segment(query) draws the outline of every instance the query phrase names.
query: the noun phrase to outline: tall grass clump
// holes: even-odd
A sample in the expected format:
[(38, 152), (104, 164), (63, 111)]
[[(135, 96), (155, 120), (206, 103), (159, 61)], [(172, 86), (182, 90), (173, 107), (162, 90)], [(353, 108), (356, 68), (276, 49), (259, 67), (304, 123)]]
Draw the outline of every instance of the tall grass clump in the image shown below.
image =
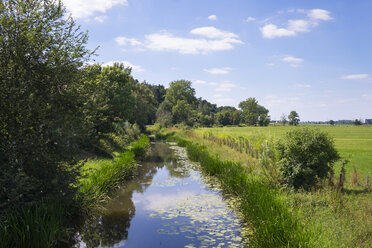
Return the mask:
[(230, 161), (221, 161), (218, 156), (210, 155), (205, 146), (200, 145), (183, 139), (179, 137), (170, 137), (168, 141), (175, 141), (181, 146), (186, 147), (189, 156), (191, 160), (199, 162), (205, 172), (218, 178), (226, 190), (238, 196), (241, 200), (241, 210), (246, 220), (253, 225), (254, 235), (249, 241), (249, 245), (256, 247), (308, 247), (311, 239), (310, 233), (297, 219), (281, 201), (277, 190), (272, 189), (268, 186), (257, 179), (249, 175), (246, 170), (241, 164)]
[(61, 204), (55, 203), (48, 203), (44, 202), (39, 205), (31, 208), (18, 210), (11, 213), (7, 216), (4, 222), (0, 222), (0, 248), (19, 247), (25, 248), (32, 247), (43, 247), (47, 248), (51, 247), (55, 247), (57, 240), (60, 240), (67, 235), (61, 228), (65, 223), (66, 209)]
[(112, 160), (106, 159), (88, 161), (82, 168), (82, 173), (83, 177), (80, 179), (79, 190), (80, 201), (81, 199), (86, 210), (94, 209), (98, 202), (98, 204), (106, 201), (108, 193), (113, 189), (119, 187), (122, 182), (132, 177), (136, 166), (135, 159), (139, 160), (144, 157), (149, 144), (149, 139), (145, 134), (136, 141), (131, 143), (127, 150), (119, 154)]

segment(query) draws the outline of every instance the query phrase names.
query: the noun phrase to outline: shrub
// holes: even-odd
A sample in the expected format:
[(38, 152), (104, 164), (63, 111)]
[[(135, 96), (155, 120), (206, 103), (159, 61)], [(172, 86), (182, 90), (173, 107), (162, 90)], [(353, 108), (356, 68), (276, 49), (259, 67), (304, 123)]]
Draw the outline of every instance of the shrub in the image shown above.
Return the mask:
[(282, 178), (286, 184), (297, 189), (302, 188), (308, 190), (316, 184), (318, 180), (327, 176), (328, 172), (332, 171), (332, 164), (340, 158), (340, 157), (334, 146), (334, 141), (327, 133), (316, 130), (311, 130), (307, 128), (303, 129), (290, 131), (286, 134), (286, 138), (278, 143), (279, 163), (279, 168)]

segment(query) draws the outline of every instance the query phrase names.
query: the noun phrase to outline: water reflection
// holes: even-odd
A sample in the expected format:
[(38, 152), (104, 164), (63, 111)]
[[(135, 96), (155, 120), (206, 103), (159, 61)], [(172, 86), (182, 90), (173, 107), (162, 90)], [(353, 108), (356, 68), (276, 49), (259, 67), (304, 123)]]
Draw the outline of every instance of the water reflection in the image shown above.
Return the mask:
[(197, 247), (201, 246), (232, 247), (240, 247), (242, 242), (241, 223), (232, 209), (228, 207), (229, 201), (223, 200), (218, 183), (212, 178), (205, 177), (201, 175), (196, 165), (188, 160), (185, 149), (174, 146), (170, 148), (164, 143), (156, 143), (151, 146), (151, 151), (145, 162), (141, 163), (136, 179), (126, 184), (125, 189), (121, 191), (107, 204), (105, 213), (94, 220), (88, 221), (81, 232), (81, 247)]

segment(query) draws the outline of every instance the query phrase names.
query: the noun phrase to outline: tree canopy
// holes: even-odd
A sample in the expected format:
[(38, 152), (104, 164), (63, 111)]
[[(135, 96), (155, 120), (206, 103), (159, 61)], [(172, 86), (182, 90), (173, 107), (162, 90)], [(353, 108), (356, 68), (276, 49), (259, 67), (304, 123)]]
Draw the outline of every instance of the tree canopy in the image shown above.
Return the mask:
[(290, 125), (298, 125), (300, 120), (299, 117), (298, 113), (297, 112), (293, 110), (293, 112), (292, 110), (288, 116), (289, 124)]
[(243, 112), (243, 117), (245, 121), (248, 125), (255, 125), (266, 126), (269, 124), (270, 120), (268, 113), (269, 112), (266, 108), (261, 105), (259, 105), (257, 100), (251, 97), (246, 100), (239, 103), (239, 108), (241, 108)]

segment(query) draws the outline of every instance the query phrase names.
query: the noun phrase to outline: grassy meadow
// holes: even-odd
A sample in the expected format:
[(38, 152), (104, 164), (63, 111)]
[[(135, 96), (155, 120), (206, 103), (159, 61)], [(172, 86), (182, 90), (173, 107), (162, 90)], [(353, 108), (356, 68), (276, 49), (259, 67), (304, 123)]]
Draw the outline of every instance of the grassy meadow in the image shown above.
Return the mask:
[[(274, 192), (278, 192), (275, 197), (279, 205), (283, 206), (282, 211), (290, 213), (307, 231), (305, 235), (310, 235), (304, 247), (372, 247), (372, 193), (365, 188), (365, 178), (367, 174), (372, 176), (372, 126), (339, 126), (303, 125), (299, 127), (283, 126), (255, 127), (232, 127), (200, 128), (188, 130), (171, 129), (167, 131), (195, 144), (201, 147), (197, 149), (208, 153), (210, 157), (227, 163), (236, 162), (246, 168), (243, 173), (256, 182), (262, 182), (265, 187), (271, 188)], [(325, 181), (322, 186), (309, 191), (300, 190), (296, 191), (278, 184), (278, 177), (275, 166), (264, 168), (261, 163), (262, 157), (262, 147), (269, 146), (279, 139), (285, 136), (286, 132), (292, 129), (304, 127), (317, 128), (330, 134), (334, 139), (336, 147), (342, 157), (350, 160), (346, 167), (346, 176), (345, 191), (341, 192), (335, 187), (330, 186)], [(263, 227), (261, 223), (249, 214), (249, 209), (245, 209), (248, 220), (258, 231)], [(265, 223), (287, 222), (273, 215), (271, 219), (261, 221)], [(335, 168), (335, 177), (333, 181), (337, 185), (341, 163), (336, 163)], [(247, 146), (252, 148), (252, 152), (237, 145), (241, 141), (251, 143)], [(243, 203), (248, 202), (244, 194), (238, 194)], [(251, 206), (265, 206), (254, 199)], [(234, 184), (230, 182), (226, 182), (229, 188)], [(271, 207), (276, 210), (276, 205)], [(281, 246), (280, 241), (277, 247)], [(300, 232), (292, 230), (299, 234)]]
[[(284, 126), (278, 125), (271, 125), (268, 127), (232, 127), (210, 128), (200, 128), (195, 130), (196, 133), (210, 132), (216, 136), (226, 135), (231, 136), (236, 138), (239, 137), (254, 138), (258, 137), (277, 140), (285, 136), (285, 135), (289, 130), (303, 127), (316, 128), (329, 133), (334, 139), (336, 147), (342, 158), (350, 160), (349, 164), (346, 167), (347, 176), (354, 172), (354, 168), (355, 168), (362, 178), (359, 179), (365, 181), (365, 177), (368, 173), (372, 178), (372, 125), (355, 126), (343, 125), (337, 125), (333, 126), (325, 125), (314, 125)], [(336, 171), (337, 173), (340, 167), (336, 165)]]

